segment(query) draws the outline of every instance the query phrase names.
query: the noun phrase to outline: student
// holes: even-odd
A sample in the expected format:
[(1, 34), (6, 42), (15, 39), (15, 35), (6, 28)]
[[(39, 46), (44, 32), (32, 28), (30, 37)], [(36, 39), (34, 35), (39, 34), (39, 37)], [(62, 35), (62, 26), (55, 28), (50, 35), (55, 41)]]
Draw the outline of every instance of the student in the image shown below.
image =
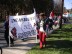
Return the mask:
[(54, 18), (54, 10), (52, 10), (50, 14), (49, 18), (53, 20)]
[(40, 23), (39, 34), (40, 44), (40, 48), (43, 48), (43, 45), (46, 46), (46, 31), (45, 33), (46, 29), (46, 24), (45, 20), (46, 22), (46, 17), (44, 13), (40, 13), (39, 15), (40, 21), (39, 25)]
[[(6, 18), (4, 19), (6, 19), (4, 24), (5, 30), (5, 35), (4, 36), (8, 46), (9, 46), (9, 19), (7, 15)], [(14, 45), (13, 39), (10, 37), (10, 41), (11, 45)]]
[(39, 18), (39, 14), (37, 14), (36, 22), (37, 28), (36, 26), (37, 32), (37, 39), (39, 39), (39, 25), (40, 19)]
[(54, 29), (52, 27), (54, 23), (54, 19), (55, 13), (54, 15), (54, 10), (52, 10), (49, 17), (50, 21), (49, 26), (50, 29)]
[(69, 14), (70, 14), (68, 10), (66, 10), (68, 11), (64, 13), (63, 16), (64, 23), (67, 23), (69, 20)]

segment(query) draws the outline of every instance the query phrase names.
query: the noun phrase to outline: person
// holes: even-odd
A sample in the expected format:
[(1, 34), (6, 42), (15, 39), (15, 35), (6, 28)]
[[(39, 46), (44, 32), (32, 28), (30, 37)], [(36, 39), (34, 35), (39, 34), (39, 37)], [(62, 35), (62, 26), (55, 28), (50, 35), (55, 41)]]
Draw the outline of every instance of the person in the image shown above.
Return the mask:
[(50, 14), (49, 18), (53, 20), (54, 18), (54, 10), (52, 10)]
[(66, 22), (70, 21), (69, 20), (69, 14), (70, 14), (68, 10), (67, 9), (66, 18)]
[(53, 29), (52, 27), (54, 23), (54, 19), (55, 13), (54, 15), (54, 10), (52, 10), (49, 17), (50, 22), (49, 25), (50, 30)]
[(39, 23), (40, 19), (39, 18), (39, 14), (37, 14), (36, 22), (37, 28), (36, 26), (37, 32), (37, 39), (39, 39)]
[[(6, 18), (4, 19), (6, 19), (4, 24), (5, 32), (4, 36), (8, 46), (9, 46), (9, 20), (7, 15)], [(10, 42), (13, 47), (14, 44), (13, 39), (10, 37)]]
[(66, 10), (68, 11), (64, 13), (63, 16), (64, 23), (67, 23), (69, 20), (69, 16), (70, 14), (68, 10)]
[(43, 48), (43, 46), (46, 46), (46, 24), (47, 26), (46, 15), (44, 13), (40, 13), (39, 15), (40, 21), (39, 26), (40, 24), (39, 33), (40, 44), (40, 48)]

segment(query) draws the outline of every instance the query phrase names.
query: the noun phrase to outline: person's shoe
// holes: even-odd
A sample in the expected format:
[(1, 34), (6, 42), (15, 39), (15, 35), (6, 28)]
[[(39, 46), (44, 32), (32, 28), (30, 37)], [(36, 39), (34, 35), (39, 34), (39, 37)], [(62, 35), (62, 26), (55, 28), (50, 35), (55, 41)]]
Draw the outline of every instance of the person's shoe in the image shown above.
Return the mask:
[(44, 48), (43, 47), (41, 43), (40, 45), (40, 49)]
[(12, 43), (11, 46), (12, 48), (14, 45), (14, 43)]
[(46, 47), (46, 44), (44, 44), (43, 47)]
[(44, 48), (42, 47), (44, 46), (40, 47), (40, 49)]

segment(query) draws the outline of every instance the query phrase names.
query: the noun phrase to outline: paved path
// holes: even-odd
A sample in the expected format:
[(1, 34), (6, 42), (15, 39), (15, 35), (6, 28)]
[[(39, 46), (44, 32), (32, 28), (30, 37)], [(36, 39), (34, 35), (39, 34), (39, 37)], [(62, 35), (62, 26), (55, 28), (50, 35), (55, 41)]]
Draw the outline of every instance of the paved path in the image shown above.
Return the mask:
[[(26, 54), (32, 47), (36, 45), (36, 37), (34, 36), (35, 37), (30, 37), (27, 41), (19, 40), (14, 41), (15, 43), (16, 44), (12, 47), (8, 47), (5, 45), (7, 45), (5, 40), (4, 37), (4, 32), (3, 34), (4, 30), (3, 27), (3, 23), (0, 23), (0, 47), (2, 47), (3, 54)], [(1, 54), (1, 50), (0, 52)], [(38, 40), (38, 42), (39, 42), (39, 41)]]
[(26, 54), (32, 47), (36, 45), (36, 42), (35, 37), (30, 37), (32, 38), (26, 41), (19, 40), (15, 41), (15, 45), (12, 47), (6, 47), (6, 41), (4, 40), (0, 40), (0, 46), (1, 46), (3, 50), (3, 54)]
[(19, 41), (18, 40), (18, 44), (17, 42), (14, 47), (9, 47), (3, 48), (3, 54), (26, 54), (32, 47), (36, 45), (35, 42), (35, 40), (30, 40), (25, 42)]
[[(32, 47), (36, 45), (36, 38), (35, 37), (31, 37), (26, 41), (19, 40), (15, 41), (15, 46), (13, 47), (6, 47), (6, 42), (4, 38), (4, 34), (5, 33), (0, 33), (0, 48), (1, 46), (3, 50), (3, 54), (26, 54)], [(53, 31), (52, 29), (49, 33), (49, 34), (53, 32)], [(0, 29), (1, 32), (3, 32), (1, 30), (3, 30), (3, 28)], [(55, 27), (55, 29), (56, 29), (56, 28)], [(39, 43), (39, 40), (38, 41)]]

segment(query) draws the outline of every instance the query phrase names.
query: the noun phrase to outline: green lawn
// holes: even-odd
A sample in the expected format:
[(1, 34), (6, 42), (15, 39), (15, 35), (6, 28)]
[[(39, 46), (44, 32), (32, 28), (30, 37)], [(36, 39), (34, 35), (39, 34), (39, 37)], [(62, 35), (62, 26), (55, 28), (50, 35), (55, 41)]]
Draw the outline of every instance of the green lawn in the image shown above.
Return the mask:
[(50, 35), (49, 36), (46, 40), (47, 40), (46, 44), (47, 42), (47, 46), (45, 48), (41, 49), (39, 49), (39, 44), (38, 44), (30, 50), (27, 54), (72, 54), (72, 24), (66, 24), (68, 25), (63, 25), (63, 28), (55, 31)]

